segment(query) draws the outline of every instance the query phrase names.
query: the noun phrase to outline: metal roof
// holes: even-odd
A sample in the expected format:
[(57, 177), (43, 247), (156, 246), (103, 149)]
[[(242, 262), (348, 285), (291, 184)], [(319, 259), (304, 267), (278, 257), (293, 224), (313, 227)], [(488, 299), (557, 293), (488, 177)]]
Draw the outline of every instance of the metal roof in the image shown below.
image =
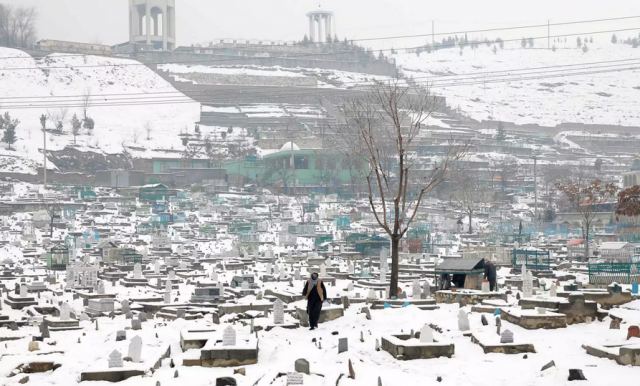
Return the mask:
[(435, 267), (435, 272), (462, 272), (466, 271), (470, 272), (475, 270), (479, 270), (484, 268), (484, 258), (449, 258), (451, 259), (446, 259)]

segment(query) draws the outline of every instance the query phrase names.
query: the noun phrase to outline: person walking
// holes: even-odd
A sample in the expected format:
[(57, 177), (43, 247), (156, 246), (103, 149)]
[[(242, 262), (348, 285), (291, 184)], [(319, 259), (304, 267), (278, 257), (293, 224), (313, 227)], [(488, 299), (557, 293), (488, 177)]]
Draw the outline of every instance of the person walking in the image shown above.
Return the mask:
[(327, 295), (326, 289), (322, 280), (320, 280), (317, 272), (313, 272), (310, 277), (306, 282), (302, 294), (307, 300), (307, 312), (309, 319), (310, 330), (317, 328), (323, 301), (326, 299)]
[(490, 287), (490, 292), (497, 291), (497, 276), (496, 267), (494, 263), (492, 261), (488, 260), (485, 264), (484, 274), (484, 278), (489, 281)]

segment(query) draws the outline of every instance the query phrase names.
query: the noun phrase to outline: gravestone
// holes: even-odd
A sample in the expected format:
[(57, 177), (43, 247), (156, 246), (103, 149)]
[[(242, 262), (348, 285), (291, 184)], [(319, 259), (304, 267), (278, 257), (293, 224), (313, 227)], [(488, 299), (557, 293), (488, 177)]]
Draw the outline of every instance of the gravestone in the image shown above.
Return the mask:
[(247, 282), (246, 280), (241, 283), (241, 289), (246, 290), (250, 289), (250, 285), (248, 281)]
[(211, 276), (211, 280), (214, 282), (218, 282), (219, 279), (218, 274), (218, 273), (214, 271), (212, 271)]
[(97, 291), (98, 295), (104, 295), (105, 293), (105, 286), (103, 281), (100, 281), (98, 284)]
[(353, 263), (354, 262), (349, 262), (348, 265), (348, 273), (351, 274), (355, 274), (355, 267)]
[(627, 340), (633, 337), (638, 338), (640, 338), (640, 327), (636, 325), (631, 325), (633, 326), (629, 326), (628, 329)]
[(167, 304), (171, 303), (171, 295), (172, 285), (170, 280), (166, 280), (165, 290), (164, 297), (164, 303)]
[(19, 286), (19, 296), (22, 297), (27, 297), (28, 295), (28, 289), (27, 285), (23, 284)]
[(309, 361), (303, 358), (300, 358), (295, 361), (294, 367), (295, 371), (299, 373), (303, 373), (309, 375), (310, 373), (310, 366)]
[(89, 321), (90, 319), (88, 315), (84, 312), (83, 311), (80, 315), (79, 320), (82, 321)]
[(135, 263), (134, 266), (133, 271), (133, 275), (134, 279), (141, 279), (142, 277), (142, 268), (140, 263)]
[(118, 350), (113, 350), (110, 354), (108, 358), (108, 367), (110, 368), (123, 367), (122, 355), (121, 354)]
[(215, 386), (237, 386), (237, 383), (235, 379), (231, 377), (222, 377), (216, 379), (216, 383)]
[(387, 273), (386, 268), (382, 267), (380, 269), (380, 282), (385, 283), (387, 279)]
[(303, 375), (300, 373), (295, 372), (297, 373), (288, 373), (287, 376), (287, 381), (286, 386), (293, 385), (303, 385)]
[(174, 280), (176, 275), (174, 270), (170, 270), (168, 273), (168, 279), (169, 281), (173, 281)]
[(327, 276), (326, 270), (326, 266), (324, 263), (320, 265), (320, 272), (319, 274), (321, 278), (323, 278)]
[(524, 298), (530, 298), (533, 294), (533, 277), (531, 273), (525, 270), (523, 274), (522, 292)]
[(122, 313), (127, 314), (127, 313), (131, 312), (129, 301), (126, 299), (125, 299), (121, 301), (121, 309)]
[(49, 338), (50, 336), (48, 325), (43, 321), (42, 323), (41, 321), (39, 328), (41, 336), (44, 340), (44, 338)]
[(485, 292), (490, 292), (490, 285), (489, 281), (483, 280), (481, 284), (481, 291), (487, 293)]
[(362, 308), (361, 312), (364, 313), (367, 320), (371, 320), (371, 313), (369, 308), (367, 307), (363, 307), (365, 308)]
[(120, 330), (116, 332), (116, 341), (121, 341), (126, 340), (126, 331), (124, 330)]
[(552, 283), (550, 287), (549, 294), (550, 297), (557, 297), (557, 287), (555, 283)]
[(496, 330), (498, 335), (502, 334), (501, 333), (501, 318), (502, 317), (498, 316), (495, 318), (496, 326)]
[(37, 351), (40, 349), (39, 346), (39, 342), (37, 341), (29, 341), (28, 346), (28, 351), (30, 352)]
[(500, 343), (505, 344), (513, 343), (514, 341), (514, 336), (513, 332), (508, 329), (507, 329), (501, 333), (500, 338)]
[(141, 330), (141, 323), (139, 319), (131, 319), (131, 326), (132, 330)]
[(427, 299), (428, 298), (431, 296), (431, 289), (430, 284), (428, 280), (425, 280), (424, 284), (423, 285), (423, 298)]
[(488, 325), (488, 321), (485, 315), (483, 315), (485, 314), (481, 315), (481, 322), (483, 326), (487, 326)]
[(470, 327), (469, 321), (467, 313), (464, 309), (461, 308), (458, 313), (458, 326), (460, 331), (467, 331), (471, 328)]
[(236, 332), (233, 328), (232, 326), (228, 326), (223, 332), (223, 346), (235, 346), (236, 344)]
[(131, 360), (132, 362), (137, 363), (141, 362), (141, 358), (142, 340), (139, 336), (134, 336), (131, 340), (129, 344), (128, 351), (128, 357), (132, 359)]
[(154, 262), (154, 273), (155, 275), (159, 275), (160, 273), (160, 263), (158, 259), (157, 258)]
[(276, 324), (284, 324), (284, 305), (281, 299), (276, 299), (274, 303), (273, 310), (273, 323)]
[(423, 343), (433, 343), (433, 340), (434, 341), (432, 328), (427, 324), (425, 324), (420, 331), (420, 342)]
[(420, 299), (422, 295), (422, 289), (420, 283), (421, 282), (417, 279), (414, 279), (412, 285), (412, 295), (413, 299)]
[(348, 340), (345, 336), (345, 338), (339, 338), (338, 343), (338, 354), (344, 352), (348, 351)]
[(60, 306), (60, 320), (69, 320), (70, 318), (71, 309), (68, 303), (66, 302)]
[(371, 289), (369, 289), (367, 296), (367, 300), (376, 300), (377, 298), (375, 291), (372, 287)]
[(349, 292), (353, 292), (354, 288), (354, 286), (353, 282), (349, 282), (347, 286), (347, 291)]

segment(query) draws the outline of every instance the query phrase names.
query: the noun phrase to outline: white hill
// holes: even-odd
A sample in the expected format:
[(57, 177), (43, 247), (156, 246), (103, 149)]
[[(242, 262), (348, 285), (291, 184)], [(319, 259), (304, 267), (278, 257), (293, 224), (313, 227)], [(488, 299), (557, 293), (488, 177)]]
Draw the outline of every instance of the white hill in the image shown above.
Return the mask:
[[(13, 146), (14, 151), (8, 150), (6, 144), (0, 145), (0, 164), (5, 171), (35, 173), (35, 167), (42, 164), (40, 149), (44, 146), (39, 117), (43, 114), (48, 115), (47, 129), (54, 129), (58, 120), (63, 120), (64, 134), (47, 133), (47, 150), (58, 150), (72, 144), (71, 119), (74, 113), (82, 120), (84, 95), (91, 94), (88, 116), (95, 120), (95, 128), (90, 136), (85, 128), (77, 138), (77, 148), (83, 151), (122, 153), (123, 144), (154, 150), (183, 148), (178, 134), (186, 128), (192, 129), (194, 124), (199, 118), (200, 104), (188, 98), (173, 88), (170, 83), (145, 66), (133, 60), (106, 57), (56, 54), (37, 60), (20, 50), (0, 48), (0, 113), (9, 112), (12, 118), (20, 119), (20, 123), (16, 131), (18, 139)], [(148, 140), (146, 127), (151, 127)]]
[[(594, 37), (594, 42), (587, 43), (587, 51), (577, 47), (576, 38), (567, 38), (566, 42), (552, 42), (557, 46), (555, 51), (535, 47), (523, 49), (520, 42), (505, 43), (504, 49), (497, 48), (494, 53), (493, 45), (480, 44), (474, 49), (468, 46), (461, 51), (459, 47), (434, 51), (430, 53), (400, 53), (393, 56), (405, 75), (413, 77), (420, 83), (433, 82), (433, 91), (446, 96), (449, 105), (478, 120), (493, 119), (524, 124), (529, 123), (553, 126), (565, 122), (640, 126), (640, 111), (637, 107), (637, 100), (640, 95), (640, 49), (621, 43), (614, 44), (610, 42), (611, 36), (600, 35)], [(507, 83), (491, 81), (496, 79), (495, 72), (525, 68), (533, 70), (505, 72), (514, 77), (538, 77), (538, 79), (519, 80)], [(638, 59), (634, 61), (595, 64), (571, 67), (540, 68), (553, 66), (624, 60)], [(636, 68), (628, 71), (592, 73), (613, 67), (618, 68)], [(571, 73), (583, 73), (572, 76), (547, 77), (552, 69), (554, 75), (565, 75)], [(542, 44), (546, 47), (546, 42), (536, 41), (538, 47)], [(472, 78), (460, 74), (474, 74)]]

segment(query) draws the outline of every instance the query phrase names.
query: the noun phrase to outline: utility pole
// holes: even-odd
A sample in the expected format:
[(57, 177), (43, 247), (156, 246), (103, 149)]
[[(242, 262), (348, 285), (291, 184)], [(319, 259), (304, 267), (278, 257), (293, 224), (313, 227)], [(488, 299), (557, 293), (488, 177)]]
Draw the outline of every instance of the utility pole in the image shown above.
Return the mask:
[(537, 177), (537, 154), (533, 154), (534, 168), (534, 197), (535, 215), (535, 219), (537, 223), (538, 217), (538, 206)]
[(47, 154), (46, 139), (46, 130), (47, 129), (43, 128), (43, 144), (44, 144), (43, 148), (44, 168), (43, 172), (44, 180), (44, 189), (46, 192), (47, 186), (47, 159), (46, 152)]
[(548, 20), (547, 23), (547, 37), (548, 45), (548, 49), (550, 49), (550, 20)]

